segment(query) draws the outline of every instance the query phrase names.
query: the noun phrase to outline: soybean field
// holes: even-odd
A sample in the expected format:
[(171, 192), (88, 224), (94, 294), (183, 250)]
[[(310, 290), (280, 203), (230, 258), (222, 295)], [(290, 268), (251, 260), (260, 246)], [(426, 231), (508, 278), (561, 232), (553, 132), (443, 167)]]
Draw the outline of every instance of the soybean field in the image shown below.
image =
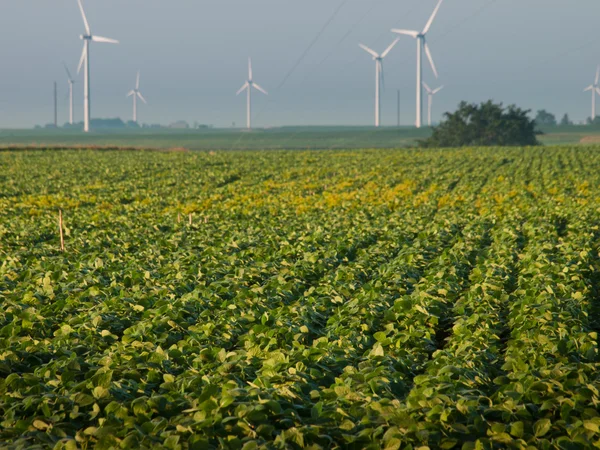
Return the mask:
[(512, 148), (508, 149), (190, 152), (100, 151), (0, 151), (0, 448), (13, 449), (302, 449), (600, 449), (600, 357), (597, 350), (600, 325), (600, 147)]

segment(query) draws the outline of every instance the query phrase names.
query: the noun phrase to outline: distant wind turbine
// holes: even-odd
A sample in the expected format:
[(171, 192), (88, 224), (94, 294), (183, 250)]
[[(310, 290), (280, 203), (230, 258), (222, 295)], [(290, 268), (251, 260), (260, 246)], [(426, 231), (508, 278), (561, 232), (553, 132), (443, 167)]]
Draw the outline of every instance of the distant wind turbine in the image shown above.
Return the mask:
[(90, 42), (119, 44), (119, 41), (113, 39), (92, 35), (91, 31), (81, 0), (77, 0), (84, 24), (86, 33), (85, 35), (81, 35), (80, 38), (84, 41), (84, 45), (78, 68), (78, 74), (81, 70), (82, 66), (85, 66), (84, 73), (84, 131), (89, 133), (90, 127), (91, 106), (90, 91)]
[(145, 104), (147, 103), (143, 96), (142, 95), (139, 88), (140, 84), (140, 73), (138, 70), (137, 76), (135, 89), (134, 89), (128, 93), (127, 97), (133, 96), (133, 122), (137, 124), (137, 100), (138, 98), (144, 102)]
[(435, 94), (442, 90), (444, 86), (441, 86), (433, 90), (424, 82), (423, 81), (423, 86), (424, 86), (428, 94), (428, 126), (431, 127), (432, 125), (432, 108), (433, 98)]
[(424, 49), (433, 71), (436, 78), (438, 78), (438, 73), (429, 48), (426, 41), (426, 36), (429, 31), (443, 1), (444, 0), (439, 0), (439, 1), (424, 29), (420, 32), (411, 30), (397, 29), (393, 29), (392, 32), (399, 34), (411, 36), (417, 40), (417, 61), (416, 114), (416, 127), (419, 128), (422, 126), (422, 111), (423, 107), (422, 94), (422, 85), (423, 81), (422, 72), (422, 50)]
[(69, 91), (69, 102), (70, 106), (69, 121), (70, 125), (73, 125), (74, 121), (74, 102), (73, 89), (75, 82), (75, 81), (72, 77), (70, 72), (66, 64), (67, 63), (63, 63), (68, 77)]
[(268, 95), (268, 92), (261, 87), (253, 81), (253, 75), (251, 58), (249, 58), (249, 72), (248, 79), (244, 85), (240, 89), (237, 93), (238, 97), (244, 90), (247, 90), (247, 129), (250, 130), (251, 128), (251, 114), (252, 110), (251, 105), (251, 94), (252, 88), (254, 88), (263, 94)]
[(598, 65), (595, 79), (594, 83), (586, 88), (584, 92), (588, 91), (592, 91), (592, 114), (591, 118), (593, 122), (596, 117), (596, 93), (600, 94), (600, 87), (599, 83), (600, 79), (600, 65)]
[(384, 84), (383, 60), (399, 41), (398, 37), (381, 55), (363, 44), (359, 44), (360, 47), (368, 53), (371, 54), (376, 64), (375, 105), (375, 126), (380, 127), (381, 109), (381, 92), (380, 83)]

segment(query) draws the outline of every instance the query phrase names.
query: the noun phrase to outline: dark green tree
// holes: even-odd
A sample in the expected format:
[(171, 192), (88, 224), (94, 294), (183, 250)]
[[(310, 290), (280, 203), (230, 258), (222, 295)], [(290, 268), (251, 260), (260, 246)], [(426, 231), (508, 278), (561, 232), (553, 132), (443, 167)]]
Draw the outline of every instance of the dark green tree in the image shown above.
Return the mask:
[(587, 124), (590, 125), (600, 125), (600, 116), (596, 116), (592, 121), (592, 118), (590, 117), (588, 117), (586, 121)]
[(568, 114), (566, 112), (560, 122), (560, 125), (563, 126), (568, 126), (573, 125), (573, 123), (570, 119)]
[(530, 110), (523, 110), (513, 105), (505, 107), (501, 104), (495, 104), (491, 100), (479, 105), (461, 102), (456, 112), (444, 114), (445, 120), (438, 126), (433, 128), (433, 135), (420, 143), (422, 147), (453, 147), (476, 146), (530, 146), (539, 145), (536, 135), (541, 134), (537, 131), (535, 121), (529, 118)]
[(553, 127), (557, 125), (557, 121), (555, 115), (554, 115), (550, 113), (545, 110), (539, 110), (536, 116), (535, 121), (538, 126), (542, 126)]

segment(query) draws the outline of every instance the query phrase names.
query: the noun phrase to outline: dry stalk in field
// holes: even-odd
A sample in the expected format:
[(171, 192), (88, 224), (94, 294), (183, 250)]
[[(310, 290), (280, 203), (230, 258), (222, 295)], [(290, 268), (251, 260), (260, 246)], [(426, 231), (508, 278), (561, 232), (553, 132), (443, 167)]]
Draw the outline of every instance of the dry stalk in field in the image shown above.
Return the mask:
[(60, 244), (60, 248), (63, 253), (65, 250), (64, 243), (63, 224), (62, 210), (59, 210), (59, 226)]

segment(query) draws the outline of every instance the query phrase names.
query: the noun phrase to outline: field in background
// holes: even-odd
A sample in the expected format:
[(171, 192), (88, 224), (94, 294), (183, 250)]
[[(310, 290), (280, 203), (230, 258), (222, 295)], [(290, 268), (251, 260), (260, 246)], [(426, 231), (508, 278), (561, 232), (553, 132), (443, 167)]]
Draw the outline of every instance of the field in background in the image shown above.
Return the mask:
[[(159, 130), (111, 131), (97, 132), (86, 135), (78, 131), (50, 130), (0, 130), (0, 147), (15, 146), (67, 147), (76, 146), (98, 146), (156, 148), (162, 149), (182, 147), (192, 150), (250, 150), (273, 149), (349, 149), (372, 148), (404, 148), (414, 146), (418, 140), (430, 136), (430, 130), (426, 128), (419, 130), (412, 127), (374, 129), (370, 127), (288, 127), (263, 130), (245, 131), (221, 129), (193, 130)], [(543, 143), (549, 145), (559, 144), (600, 143), (600, 127), (578, 127), (572, 126), (544, 130), (546, 134), (539, 138)]]
[[(586, 449), (600, 443), (600, 360), (597, 347), (600, 327), (600, 147), (531, 149), (413, 150), (210, 152), (177, 153), (66, 151), (0, 152), (0, 441), (10, 448), (163, 448), (168, 449), (347, 448), (358, 449), (439, 448), (488, 449), (497, 448)], [(58, 208), (63, 210), (66, 252), (59, 251)]]
[(192, 130), (157, 130), (113, 131), (97, 132), (86, 135), (77, 131), (49, 130), (7, 130), (0, 132), (0, 147), (11, 145), (28, 146), (118, 146), (166, 149), (181, 147), (193, 150), (245, 150), (296, 149), (341, 149), (409, 147), (418, 139), (429, 136), (429, 129), (417, 130), (411, 127), (401, 128), (384, 128), (377, 130), (371, 127), (291, 127), (248, 131), (220, 129)]

